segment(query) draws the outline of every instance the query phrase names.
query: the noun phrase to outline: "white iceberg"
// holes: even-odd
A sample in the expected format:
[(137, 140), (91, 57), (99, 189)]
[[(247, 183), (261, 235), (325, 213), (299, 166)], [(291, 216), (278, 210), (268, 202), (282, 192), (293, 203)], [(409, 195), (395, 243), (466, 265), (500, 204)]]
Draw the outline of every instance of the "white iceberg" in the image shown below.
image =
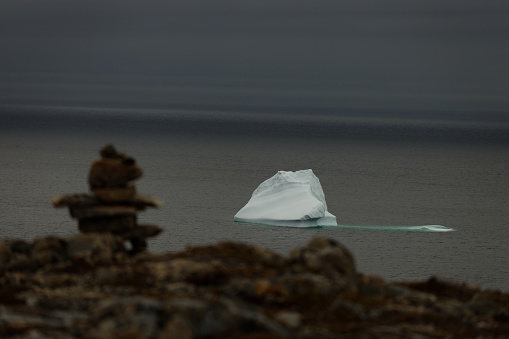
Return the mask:
[(280, 226), (301, 227), (328, 226), (337, 226), (336, 217), (327, 211), (327, 207), (324, 194), (319, 180), (315, 175), (311, 169), (293, 172), (289, 171), (280, 171), (272, 177), (263, 182), (259, 186), (253, 193), (251, 198), (245, 206), (235, 215), (234, 220), (240, 222)]

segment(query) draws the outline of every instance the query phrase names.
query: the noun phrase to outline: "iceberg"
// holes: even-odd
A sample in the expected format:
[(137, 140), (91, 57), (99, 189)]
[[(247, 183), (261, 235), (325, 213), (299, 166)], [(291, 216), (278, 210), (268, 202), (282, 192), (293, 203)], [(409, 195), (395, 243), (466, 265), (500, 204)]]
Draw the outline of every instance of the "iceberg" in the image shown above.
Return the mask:
[(293, 171), (279, 171), (272, 177), (268, 179), (259, 185), (246, 205), (234, 216), (234, 220), (238, 222), (276, 226), (301, 227), (332, 226), (337, 226), (336, 217), (327, 211), (327, 207), (324, 194), (320, 182), (311, 169), (292, 172)]

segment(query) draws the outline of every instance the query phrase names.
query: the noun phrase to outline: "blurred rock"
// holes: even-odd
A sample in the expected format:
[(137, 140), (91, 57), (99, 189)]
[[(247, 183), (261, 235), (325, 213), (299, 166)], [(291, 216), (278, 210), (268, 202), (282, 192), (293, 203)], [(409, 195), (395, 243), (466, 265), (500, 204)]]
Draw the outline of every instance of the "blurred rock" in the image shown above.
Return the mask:
[(104, 189), (98, 188), (94, 189), (93, 191), (100, 200), (104, 202), (124, 202), (133, 199), (136, 194), (136, 189), (134, 185), (128, 185), (124, 188), (108, 188), (110, 189), (102, 188)]
[(78, 227), (81, 233), (87, 233), (96, 232), (99, 233), (108, 233), (118, 234), (128, 232), (138, 227), (137, 222), (136, 215), (132, 214), (132, 215), (100, 217), (90, 218), (83, 218), (78, 221)]
[(88, 182), (91, 189), (104, 188), (125, 188), (129, 182), (139, 178), (142, 174), (142, 170), (137, 166), (134, 158), (128, 157), (122, 153), (118, 153), (110, 143), (104, 147), (100, 152), (102, 158), (93, 162), (90, 168), (88, 178)]
[(338, 279), (343, 279), (355, 285), (357, 282), (357, 275), (356, 268), (353, 256), (349, 250), (342, 245), (331, 239), (316, 237), (309, 242), (306, 247), (297, 249), (290, 253), (290, 259), (299, 264), (312, 271), (332, 276)]
[(509, 294), (434, 278), (422, 282), (392, 283), (376, 276), (356, 272), (353, 257), (347, 249), (328, 239), (314, 238), (304, 247), (295, 249), (287, 258), (253, 245), (231, 242), (194, 246), (179, 252), (129, 254), (122, 237), (109, 233), (88, 233), (66, 237), (50, 236), (28, 241), (17, 239), (0, 239), (0, 338), (173, 338), (469, 338), (505, 338), (509, 332)]
[(67, 256), (73, 260), (79, 259), (93, 264), (97, 262), (101, 263), (108, 262), (112, 262), (115, 258), (117, 253), (126, 251), (122, 238), (109, 234), (97, 234), (91, 233), (89, 234), (78, 234), (67, 239)]

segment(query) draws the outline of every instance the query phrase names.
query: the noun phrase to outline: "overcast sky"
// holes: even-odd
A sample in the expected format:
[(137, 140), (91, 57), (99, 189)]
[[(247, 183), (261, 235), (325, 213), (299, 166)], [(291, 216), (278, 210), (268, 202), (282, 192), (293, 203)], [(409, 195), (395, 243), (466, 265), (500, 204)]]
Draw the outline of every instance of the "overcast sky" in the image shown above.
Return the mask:
[(0, 6), (0, 103), (41, 101), (58, 102), (114, 103), (123, 105), (152, 103), (171, 106), (177, 104), (327, 107), (336, 108), (377, 108), (477, 110), (509, 111), (509, 1), (433, 0), (422, 1), (400, 0), (385, 1), (365, 0), (339, 1), (213, 0), (132, 1), (94, 0), (80, 1), (58, 0), (2, 0)]

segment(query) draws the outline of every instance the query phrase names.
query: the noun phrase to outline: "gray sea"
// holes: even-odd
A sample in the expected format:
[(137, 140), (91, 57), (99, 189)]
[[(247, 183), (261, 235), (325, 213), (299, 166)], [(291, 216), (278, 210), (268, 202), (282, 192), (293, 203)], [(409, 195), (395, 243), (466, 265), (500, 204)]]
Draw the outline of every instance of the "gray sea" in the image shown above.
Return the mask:
[[(125, 109), (3, 105), (0, 109), (0, 182), (1, 236), (31, 239), (49, 234), (68, 235), (77, 233), (77, 224), (64, 209), (53, 209), (50, 199), (58, 194), (88, 191), (87, 174), (91, 162), (99, 157), (98, 150), (108, 142), (136, 158), (145, 173), (136, 184), (139, 192), (156, 197), (164, 202), (163, 208), (143, 211), (139, 221), (163, 226), (165, 232), (149, 242), (149, 250), (158, 252), (182, 250), (188, 245), (206, 244), (224, 240), (243, 241), (268, 248), (284, 255), (316, 236), (334, 238), (352, 250), (359, 270), (367, 274), (375, 274), (394, 281), (424, 279), (434, 276), (509, 291), (509, 200), (508, 195), (509, 163), (509, 116), (502, 114), (412, 111), (326, 110), (260, 108), (253, 110), (240, 107), (186, 107), (171, 109)], [(304, 229), (234, 224), (233, 215), (246, 204), (256, 187), (279, 170), (293, 171), (312, 168), (321, 181), (330, 212), (337, 216), (339, 225), (378, 225), (380, 229), (332, 228), (316, 228)], [(452, 228), (455, 232), (421, 232), (383, 229), (384, 226), (403, 226), (437, 224)]]

